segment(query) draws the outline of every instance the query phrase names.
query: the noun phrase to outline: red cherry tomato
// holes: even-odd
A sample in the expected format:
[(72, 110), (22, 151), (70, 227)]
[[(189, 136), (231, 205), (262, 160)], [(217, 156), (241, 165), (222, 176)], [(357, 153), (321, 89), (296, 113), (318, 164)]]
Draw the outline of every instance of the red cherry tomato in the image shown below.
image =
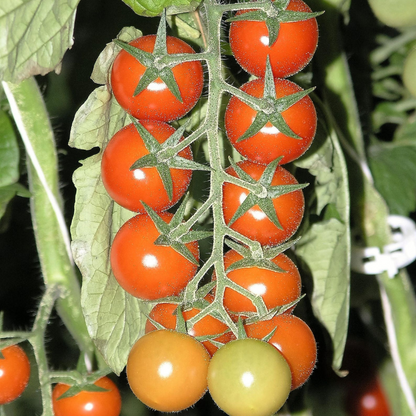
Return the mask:
[(317, 354), (316, 342), (313, 333), (307, 324), (299, 318), (293, 315), (282, 314), (265, 321), (261, 321), (251, 324), (245, 326), (248, 337), (261, 339), (272, 332), (275, 327), (275, 333), (268, 342), (277, 348), (287, 361), (291, 370), (292, 378), (292, 384), (291, 389), (293, 390), (299, 387), (305, 383), (311, 374), (315, 366)]
[[(225, 114), (225, 128), (230, 141), (237, 151), (251, 161), (263, 164), (268, 164), (279, 157), (283, 156), (279, 164), (284, 164), (299, 158), (309, 147), (315, 135), (317, 123), (316, 111), (312, 101), (308, 95), (281, 113), (284, 119), (293, 132), (297, 134), (301, 139), (292, 138), (283, 134), (269, 122), (257, 133), (249, 138), (238, 141), (250, 126), (257, 115), (257, 111), (233, 96), (229, 102)], [(280, 79), (275, 79), (276, 99), (302, 91), (300, 87), (291, 81)], [(264, 79), (257, 79), (243, 85), (241, 89), (248, 94), (257, 98), (263, 97), (264, 85)]]
[[(229, 329), (227, 325), (210, 315), (206, 315), (193, 326), (188, 332), (188, 334), (194, 337), (208, 335), (221, 334)], [(160, 303), (153, 308), (149, 315), (150, 318), (164, 326), (165, 328), (174, 330), (176, 328), (177, 318), (173, 313), (178, 306), (177, 304), (167, 303)], [(201, 309), (193, 308), (188, 310), (183, 311), (183, 316), (185, 321), (189, 320), (200, 312)], [(235, 338), (231, 331), (214, 339), (224, 344)], [(210, 341), (206, 341), (202, 343), (211, 356), (219, 349)], [(156, 327), (148, 320), (146, 323), (145, 332), (147, 333), (156, 330)], [(212, 296), (208, 295), (208, 300), (212, 301)]]
[(151, 408), (164, 412), (175, 412), (183, 410), (193, 405), (203, 396), (207, 388), (207, 374), (210, 357), (203, 345), (190, 336), (182, 333), (166, 330), (159, 330), (148, 333), (138, 340), (130, 352), (127, 364), (127, 376), (131, 389), (138, 399)]
[[(260, 243), (265, 246), (275, 246), (289, 239), (297, 230), (302, 220), (304, 211), (304, 198), (301, 190), (297, 190), (273, 199), (273, 204), (282, 229), (278, 228), (257, 205), (251, 208), (233, 223), (232, 222), (231, 228), (245, 236)], [(248, 189), (226, 182), (223, 186), (223, 208), (224, 219), (227, 225), (239, 207), (249, 193)], [(295, 178), (286, 170), (279, 166), (276, 169), (272, 182), (272, 186), (281, 185), (298, 184)], [(249, 161), (242, 161), (237, 164), (256, 181), (260, 178), (266, 167)], [(226, 169), (226, 172), (233, 176), (237, 176), (233, 168), (231, 166)]]
[[(163, 211), (174, 205), (186, 192), (192, 177), (192, 170), (170, 168), (173, 186), (173, 197), (170, 201), (159, 173), (155, 167), (144, 168), (129, 170), (135, 161), (149, 153), (141, 137), (134, 124), (130, 124), (116, 133), (105, 148), (102, 158), (101, 167), (101, 174), (104, 185), (111, 198), (120, 205), (134, 212), (142, 213), (146, 212), (141, 202), (142, 200), (157, 212)], [(154, 121), (140, 121), (143, 125), (155, 138), (159, 143), (163, 143), (175, 132), (174, 128), (164, 122)], [(192, 159), (191, 147), (187, 147), (177, 155), (187, 159)]]
[(23, 349), (16, 345), (13, 345), (0, 350), (4, 358), (0, 358), (0, 405), (6, 404), (18, 398), (24, 391), (28, 383), (30, 375), (30, 363), (26, 354)]
[[(296, 300), (301, 295), (301, 278), (298, 270), (294, 263), (283, 252), (271, 260), (271, 261), (286, 272), (277, 272), (256, 267), (250, 267), (233, 270), (227, 273), (227, 277), (231, 280), (254, 294), (262, 297), (267, 308), (270, 309), (287, 304)], [(224, 306), (232, 313), (250, 312), (255, 312), (256, 308), (249, 299), (230, 288), (226, 288), (224, 293), (223, 302)], [(233, 250), (229, 250), (224, 256), (224, 266), (226, 270), (229, 266), (243, 258), (240, 254)], [(294, 307), (285, 312), (292, 313)]]
[(121, 411), (121, 397), (117, 386), (107, 377), (103, 377), (95, 382), (94, 384), (107, 390), (101, 392), (87, 391), (83, 391), (73, 396), (59, 399), (71, 386), (59, 383), (54, 387), (52, 396), (54, 416), (119, 416)]
[(362, 383), (358, 380), (355, 388), (352, 388), (347, 395), (346, 400), (346, 407), (349, 416), (391, 416), (392, 414), (381, 383), (376, 375), (373, 375), (372, 382)]
[[(231, 49), (237, 61), (246, 71), (259, 77), (264, 77), (267, 57), (269, 57), (273, 72), (274, 78), (287, 77), (296, 73), (305, 67), (311, 60), (317, 47), (318, 39), (318, 27), (315, 17), (304, 21), (281, 23), (277, 39), (273, 44), (269, 46), (269, 33), (265, 23), (256, 21), (240, 21), (231, 23), (229, 36)], [(305, 12), (311, 12), (310, 8), (301, 0), (291, 0), (285, 10)], [(249, 10), (237, 13), (244, 13)]]
[[(140, 62), (123, 49), (117, 56), (113, 64), (111, 75), (111, 86), (115, 97), (121, 106), (130, 114), (139, 119), (148, 119), (164, 121), (171, 121), (182, 117), (192, 109), (201, 96), (203, 85), (203, 72), (201, 63), (197, 61), (187, 62), (176, 65), (172, 70), (180, 91), (182, 103), (176, 98), (163, 81), (159, 78), (149, 84), (145, 90), (134, 97), (134, 92), (146, 69)], [(167, 36), (167, 54), (196, 53), (186, 42), (171, 36)], [(146, 52), (152, 53), (154, 48), (156, 35), (147, 35), (134, 40), (129, 44)]]
[[(160, 235), (150, 217), (146, 214), (139, 214), (128, 221), (122, 226), (116, 235), (111, 248), (110, 259), (114, 275), (119, 284), (130, 294), (144, 300), (152, 300), (179, 295), (195, 274), (197, 266), (170, 247), (155, 245), (154, 242)], [(185, 244), (198, 262), (199, 259), (198, 242), (192, 242)], [(159, 214), (165, 222), (169, 223), (173, 215), (167, 212)]]

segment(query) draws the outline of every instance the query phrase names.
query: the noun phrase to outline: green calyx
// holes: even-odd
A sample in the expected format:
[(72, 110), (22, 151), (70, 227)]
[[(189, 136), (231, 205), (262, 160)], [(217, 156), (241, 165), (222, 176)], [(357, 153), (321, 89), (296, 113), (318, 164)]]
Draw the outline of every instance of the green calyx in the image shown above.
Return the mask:
[(213, 234), (207, 231), (191, 231), (190, 229), (184, 230), (181, 228), (179, 233), (178, 230), (182, 224), (184, 218), (186, 205), (186, 198), (180, 205), (168, 225), (152, 208), (142, 201), (143, 206), (161, 235), (156, 240), (153, 244), (171, 247), (193, 264), (200, 265), (186, 245), (188, 243), (209, 237)]
[(226, 239), (225, 242), (229, 247), (240, 254), (244, 258), (233, 263), (226, 269), (226, 273), (238, 269), (255, 267), (281, 273), (287, 272), (275, 264), (272, 259), (292, 246), (298, 241), (298, 239), (289, 241), (276, 247), (270, 248), (266, 247), (262, 247), (261, 256), (255, 255), (249, 248), (237, 243), (231, 239)]
[(278, 131), (287, 136), (296, 139), (302, 139), (300, 136), (293, 132), (284, 119), (281, 113), (289, 108), (311, 93), (315, 89), (312, 88), (289, 95), (277, 99), (275, 85), (272, 70), (268, 56), (266, 66), (266, 71), (264, 85), (263, 100), (263, 109), (257, 113), (257, 114), (251, 125), (237, 141), (238, 142), (248, 139), (258, 133), (267, 123), (270, 123), (279, 130)]
[(170, 200), (173, 198), (173, 184), (170, 168), (193, 170), (205, 170), (209, 171), (210, 167), (195, 162), (177, 155), (177, 153), (173, 151), (173, 147), (179, 143), (188, 124), (183, 125), (170, 136), (166, 141), (161, 144), (152, 135), (149, 131), (145, 129), (139, 121), (133, 119), (133, 122), (138, 132), (142, 138), (146, 148), (150, 153), (135, 161), (129, 170), (133, 170), (148, 167), (156, 167), (161, 178), (165, 189)]
[(266, 191), (266, 194), (257, 195), (251, 192), (247, 196), (246, 198), (236, 211), (234, 215), (231, 219), (228, 225), (230, 226), (250, 209), (255, 206), (258, 205), (274, 225), (279, 229), (283, 229), (277, 216), (272, 200), (282, 195), (302, 189), (308, 185), (306, 184), (297, 184), (272, 186), (271, 183), (278, 164), (281, 158), (276, 159), (267, 166), (261, 177), (258, 181), (254, 179), (242, 169), (230, 158), (230, 162), (238, 177), (249, 184), (261, 184)]
[(114, 43), (130, 54), (146, 68), (145, 72), (140, 79), (133, 95), (136, 96), (146, 89), (150, 84), (160, 78), (165, 84), (179, 102), (183, 102), (179, 88), (173, 73), (172, 68), (177, 64), (167, 62), (166, 57), (169, 55), (167, 50), (166, 39), (166, 13), (164, 11), (161, 17), (157, 33), (153, 52), (152, 53), (144, 51), (118, 39), (114, 39)]
[(269, 34), (269, 46), (273, 45), (277, 39), (281, 23), (290, 23), (304, 21), (315, 18), (324, 12), (303, 12), (286, 10), (290, 0), (276, 0), (270, 2), (270, 6), (266, 10), (258, 9), (242, 13), (227, 20), (227, 22), (248, 21), (257, 21), (266, 23)]

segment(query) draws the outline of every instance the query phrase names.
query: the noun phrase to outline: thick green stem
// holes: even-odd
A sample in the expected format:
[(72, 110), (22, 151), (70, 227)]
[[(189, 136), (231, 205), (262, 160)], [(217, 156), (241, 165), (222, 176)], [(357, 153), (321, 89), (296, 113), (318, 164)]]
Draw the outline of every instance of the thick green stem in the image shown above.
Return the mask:
[(43, 99), (36, 82), (34, 78), (30, 78), (17, 85), (3, 82), (3, 86), (14, 118), (27, 152), (27, 163), (31, 196), (31, 210), (33, 226), (43, 276), (46, 286), (58, 284), (64, 289), (65, 295), (57, 300), (57, 310), (64, 323), (78, 344), (81, 350), (92, 356), (93, 350), (93, 345), (87, 331), (80, 304), (80, 288), (71, 253), (69, 236), (62, 211), (62, 202), (59, 190), (58, 164), (53, 133)]

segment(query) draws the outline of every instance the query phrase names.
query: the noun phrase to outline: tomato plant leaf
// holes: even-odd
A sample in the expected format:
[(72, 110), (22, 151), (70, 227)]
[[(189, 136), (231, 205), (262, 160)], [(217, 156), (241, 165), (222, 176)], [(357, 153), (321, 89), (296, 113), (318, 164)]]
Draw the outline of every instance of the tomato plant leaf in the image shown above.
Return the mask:
[(332, 129), (326, 125), (324, 113), (319, 115), (317, 134), (310, 150), (307, 154), (295, 162), (297, 166), (308, 169), (311, 174), (315, 176), (314, 190), (316, 197), (313, 213), (320, 216), (328, 204), (332, 204), (338, 213), (336, 217), (324, 218), (314, 223), (306, 230), (299, 230), (302, 237), (296, 247), (296, 253), (305, 262), (312, 275), (314, 286), (311, 302), (315, 315), (325, 326), (333, 342), (334, 353), (333, 358), (333, 369), (340, 370), (348, 326), (350, 287), (350, 240), (348, 179), (345, 161), (337, 137)]
[(25, 1), (3, 0), (0, 5), (0, 38), (2, 42), (2, 51), (0, 59), (0, 79), (17, 83), (33, 75), (44, 75), (53, 70), (59, 71), (60, 65), (64, 54), (73, 44), (73, 35), (75, 15), (79, 0), (43, 0)]
[[(81, 272), (83, 280), (81, 295), (81, 304), (89, 333), (106, 362), (117, 375), (125, 368), (129, 351), (137, 339), (144, 331), (145, 319), (141, 312), (146, 312), (149, 306), (130, 295), (117, 283), (111, 270), (109, 259), (111, 243), (119, 228), (135, 214), (114, 203), (106, 192), (100, 176), (101, 154), (98, 153), (81, 162), (82, 166), (75, 171), (73, 178), (77, 189), (74, 214), (71, 226), (72, 246), (75, 261)], [(85, 150), (97, 148), (103, 149), (114, 134), (131, 121), (111, 95), (106, 86), (102, 86), (95, 89), (77, 112), (71, 129), (70, 146)], [(101, 81), (105, 79), (105, 73), (114, 57), (114, 44), (110, 44), (100, 55), (94, 68), (95, 78)], [(123, 32), (123, 40), (128, 41), (139, 33), (129, 29)]]
[(416, 210), (416, 186), (414, 178), (416, 177), (416, 140), (413, 147), (405, 142), (403, 143), (377, 143), (369, 147), (369, 161), (371, 170), (373, 174), (375, 185), (378, 190), (385, 200), (392, 214), (407, 216), (411, 213)]

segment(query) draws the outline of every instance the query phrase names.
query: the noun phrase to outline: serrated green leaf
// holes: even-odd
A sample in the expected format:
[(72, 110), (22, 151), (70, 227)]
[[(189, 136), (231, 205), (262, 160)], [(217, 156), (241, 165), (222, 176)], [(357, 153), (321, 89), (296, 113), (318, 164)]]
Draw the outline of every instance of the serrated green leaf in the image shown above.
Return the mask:
[[(82, 166), (75, 171), (73, 178), (77, 189), (74, 214), (71, 226), (72, 246), (75, 261), (81, 272), (83, 280), (81, 296), (81, 302), (89, 333), (107, 363), (117, 375), (125, 366), (130, 349), (139, 336), (144, 333), (145, 320), (140, 313), (142, 309), (146, 310), (147, 305), (125, 292), (117, 282), (112, 274), (109, 258), (111, 243), (118, 229), (135, 214), (122, 208), (113, 202), (105, 190), (100, 176), (101, 166), (101, 154), (96, 154), (83, 161)], [(71, 130), (70, 145), (79, 149), (89, 150), (95, 147), (103, 148), (113, 135), (130, 121), (104, 85), (93, 91), (87, 100), (77, 112)]]
[(76, 9), (80, 0), (2, 0), (0, 6), (0, 42), (1, 46), (0, 67), (0, 79), (17, 83), (33, 75), (44, 75), (53, 70), (58, 69), (64, 54), (73, 44), (73, 34)]
[(161, 0), (157, 1), (151, 0), (123, 0), (123, 2), (127, 4), (138, 15), (154, 17), (160, 15), (165, 8), (170, 8), (172, 13), (173, 14), (181, 12), (182, 13), (193, 10), (199, 5), (199, 1), (191, 0)]
[(307, 265), (312, 275), (314, 286), (312, 297), (312, 303), (314, 314), (325, 326), (333, 342), (334, 353), (333, 358), (333, 368), (338, 371), (341, 365), (348, 327), (350, 288), (350, 246), (349, 201), (348, 178), (345, 161), (336, 135), (332, 129), (328, 128), (322, 115), (319, 120), (317, 134), (314, 142), (308, 154), (294, 163), (299, 166), (309, 170), (311, 174), (315, 176), (315, 188), (316, 197), (315, 214), (320, 215), (328, 204), (333, 204), (339, 214), (337, 218), (325, 219), (312, 225), (308, 230), (301, 232), (302, 238), (296, 247), (296, 253)]

